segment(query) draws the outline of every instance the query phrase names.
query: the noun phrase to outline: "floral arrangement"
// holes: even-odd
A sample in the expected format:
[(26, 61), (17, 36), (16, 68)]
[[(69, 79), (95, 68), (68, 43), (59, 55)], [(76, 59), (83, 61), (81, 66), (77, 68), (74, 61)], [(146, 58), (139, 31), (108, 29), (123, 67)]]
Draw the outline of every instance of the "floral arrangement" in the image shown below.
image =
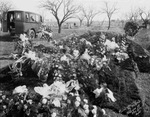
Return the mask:
[(5, 117), (6, 116), (35, 117), (107, 117), (109, 116), (106, 110), (103, 106), (106, 103), (115, 104), (117, 98), (111, 89), (108, 87), (106, 82), (102, 81), (100, 74), (102, 72), (111, 71), (110, 65), (111, 61), (116, 61), (119, 63), (129, 58), (127, 51), (127, 45), (122, 42), (125, 42), (123, 37), (121, 42), (115, 42), (115, 37), (110, 38), (112, 39), (107, 39), (105, 35), (103, 33), (99, 34), (95, 34), (92, 38), (86, 38), (90, 36), (85, 35), (79, 36), (74, 36), (65, 40), (61, 40), (58, 42), (54, 42), (54, 47), (46, 47), (42, 45), (37, 46), (32, 48), (26, 48), (27, 50), (23, 52), (21, 57), (13, 63), (10, 67), (10, 71), (18, 75), (15, 76), (24, 76), (24, 64), (27, 60), (31, 62), (30, 67), (35, 72), (37, 77), (45, 84), (37, 86), (31, 88), (25, 85), (16, 87), (11, 94), (8, 94), (4, 91), (1, 92), (0, 97), (0, 115)]

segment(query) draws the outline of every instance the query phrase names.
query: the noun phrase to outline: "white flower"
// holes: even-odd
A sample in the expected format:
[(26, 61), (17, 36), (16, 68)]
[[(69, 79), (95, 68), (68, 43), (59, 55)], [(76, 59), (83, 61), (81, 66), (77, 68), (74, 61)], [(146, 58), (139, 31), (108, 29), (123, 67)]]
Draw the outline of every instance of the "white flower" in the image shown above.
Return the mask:
[(43, 98), (49, 98), (49, 87), (34, 87), (35, 92), (43, 96)]
[(83, 54), (82, 53), (81, 59), (87, 60), (89, 63), (89, 61), (91, 58), (92, 57), (88, 54), (88, 50), (87, 48)]
[(74, 96), (74, 94), (72, 93), (69, 94), (72, 96)]
[(3, 109), (6, 109), (7, 108), (6, 105), (3, 105)]
[(102, 59), (103, 62), (107, 62), (108, 60), (104, 54), (104, 57)]
[(117, 48), (119, 48), (118, 44), (114, 42), (111, 42), (111, 41), (107, 39), (105, 43), (104, 44), (107, 48), (108, 51), (113, 50)]
[(4, 100), (0, 99), (0, 103), (2, 103), (2, 101)]
[(89, 108), (89, 105), (86, 104), (82, 107), (86, 110)]
[(80, 102), (81, 100), (81, 98), (80, 97), (76, 97), (76, 100)]
[(103, 109), (101, 109), (103, 113), (103, 115), (107, 115), (105, 110)]
[(78, 107), (79, 107), (80, 103), (79, 101), (75, 101), (75, 106)]
[(64, 55), (59, 59), (62, 61), (66, 61), (69, 65), (69, 58), (65, 55)]
[(60, 100), (58, 100), (57, 98), (53, 100), (52, 105), (53, 103), (55, 107), (61, 107), (61, 105)]
[(63, 95), (63, 100), (67, 100), (67, 96), (65, 95)]
[(101, 87), (99, 90), (98, 88), (93, 91), (94, 95), (95, 93), (95, 98), (99, 97), (99, 95), (103, 92), (104, 88), (105, 87)]
[(28, 41), (29, 40), (26, 36), (26, 34), (20, 34), (20, 38), (24, 43), (24, 41)]
[(55, 81), (54, 83), (49, 86), (46, 84), (43, 85), (43, 87), (36, 87), (34, 88), (35, 92), (36, 92), (43, 96), (43, 98), (46, 97), (44, 98), (49, 98), (49, 95), (53, 94), (58, 95), (65, 95), (63, 94), (67, 91), (65, 83), (64, 83), (60, 81)]
[(31, 58), (33, 60), (37, 60), (38, 58), (37, 56), (36, 58), (36, 53), (32, 51), (28, 51), (28, 54), (27, 52), (25, 53), (24, 53), (27, 58)]
[(86, 45), (88, 45), (92, 46), (91, 42), (90, 42), (86, 40)]
[(112, 37), (112, 41), (115, 42), (115, 37)]
[(118, 52), (114, 54), (116, 55), (116, 56), (119, 61), (124, 60), (130, 57), (128, 55), (127, 53), (119, 52)]
[(45, 98), (42, 99), (42, 104), (46, 104), (47, 103), (47, 99)]
[(97, 110), (96, 109), (92, 109), (92, 113), (95, 114), (97, 113)]
[(89, 109), (86, 109), (85, 112), (87, 114), (89, 114)]
[(31, 105), (32, 104), (32, 100), (31, 99), (29, 100), (26, 101)]
[(59, 48), (62, 49), (63, 49), (63, 45), (60, 45)]
[(23, 103), (25, 101), (22, 100), (20, 100), (23, 105)]
[(57, 114), (54, 112), (51, 114), (51, 117), (56, 117)]
[(108, 96), (109, 99), (110, 97), (111, 101), (115, 102), (116, 100), (114, 96), (113, 97), (113, 92), (107, 88), (108, 92), (108, 93), (105, 94)]
[(2, 95), (2, 99), (5, 100), (6, 99), (6, 95)]
[(19, 86), (17, 87), (13, 90), (13, 94), (19, 93), (20, 94), (29, 92), (28, 91), (28, 90), (24, 84), (23, 86)]
[(88, 100), (86, 99), (82, 100), (86, 103), (88, 103)]
[(70, 104), (71, 104), (71, 102), (68, 98), (67, 103)]
[(96, 111), (97, 110), (97, 106), (93, 105), (93, 107)]
[(79, 55), (79, 51), (78, 50), (74, 50), (73, 53), (73, 54), (76, 59)]
[[(56, 86), (56, 88), (58, 91), (56, 94), (61, 95), (65, 93), (67, 91), (65, 83), (64, 83), (60, 81), (56, 81), (51, 85)], [(55, 92), (55, 91), (54, 90), (54, 92)], [(58, 94), (58, 93), (59, 93), (60, 94)]]
[(25, 103), (24, 108), (25, 109), (29, 108), (28, 107)]

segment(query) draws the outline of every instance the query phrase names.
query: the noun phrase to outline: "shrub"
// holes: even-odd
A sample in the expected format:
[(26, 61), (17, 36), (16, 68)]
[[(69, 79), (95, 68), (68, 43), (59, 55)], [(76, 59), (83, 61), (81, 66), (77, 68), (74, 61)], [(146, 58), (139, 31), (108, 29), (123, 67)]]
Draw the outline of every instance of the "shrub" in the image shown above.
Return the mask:
[(139, 27), (138, 23), (137, 23), (133, 21), (130, 21), (126, 23), (124, 28), (126, 35), (130, 36), (134, 36), (138, 31)]

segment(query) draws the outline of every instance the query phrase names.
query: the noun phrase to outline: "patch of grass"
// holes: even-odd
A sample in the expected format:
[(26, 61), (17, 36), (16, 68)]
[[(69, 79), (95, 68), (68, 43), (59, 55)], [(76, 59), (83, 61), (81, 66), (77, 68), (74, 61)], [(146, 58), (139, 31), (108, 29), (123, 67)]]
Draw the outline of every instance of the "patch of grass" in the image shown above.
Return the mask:
[(13, 52), (14, 48), (14, 42), (4, 42), (0, 41), (0, 55), (9, 55)]

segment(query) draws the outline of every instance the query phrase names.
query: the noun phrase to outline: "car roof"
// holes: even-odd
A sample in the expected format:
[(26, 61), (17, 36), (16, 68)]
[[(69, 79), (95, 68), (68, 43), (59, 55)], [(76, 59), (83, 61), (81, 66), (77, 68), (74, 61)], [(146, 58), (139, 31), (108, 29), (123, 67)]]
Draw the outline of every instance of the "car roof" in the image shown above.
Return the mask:
[(7, 12), (14, 12), (12, 11), (17, 12), (26, 12), (34, 14), (40, 15), (40, 14), (33, 12), (24, 10), (16, 9), (12, 9)]

